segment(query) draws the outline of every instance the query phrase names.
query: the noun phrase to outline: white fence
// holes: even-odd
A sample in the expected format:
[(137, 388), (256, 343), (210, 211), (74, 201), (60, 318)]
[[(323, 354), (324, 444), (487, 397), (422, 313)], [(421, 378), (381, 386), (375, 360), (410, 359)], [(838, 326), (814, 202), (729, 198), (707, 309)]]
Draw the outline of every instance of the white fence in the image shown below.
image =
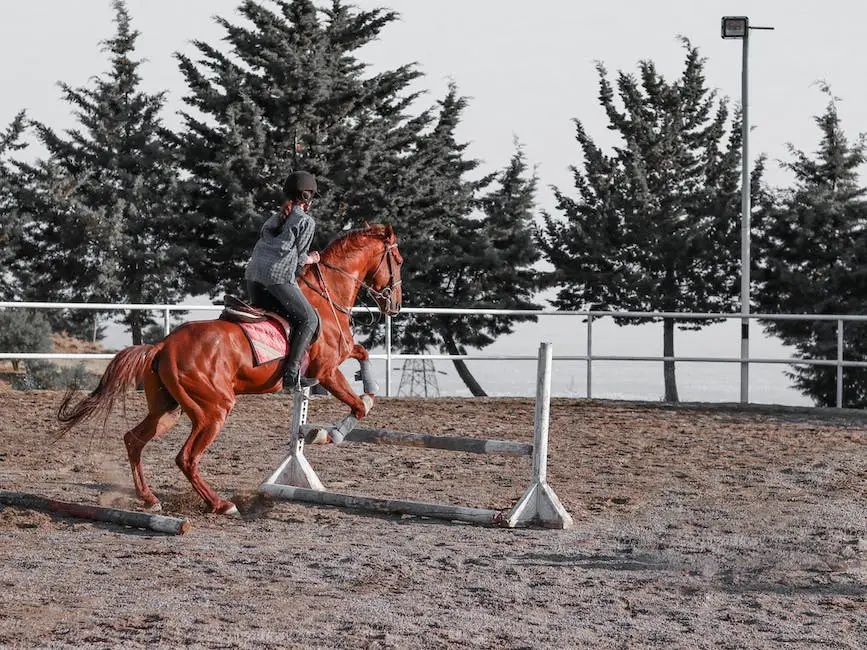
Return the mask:
[[(426, 314), (561, 317), (582, 317), (586, 330), (586, 354), (554, 356), (554, 361), (577, 361), (586, 363), (586, 398), (592, 398), (593, 362), (598, 361), (632, 362), (665, 361), (707, 363), (736, 363), (742, 366), (741, 381), (747, 383), (741, 390), (741, 402), (748, 402), (748, 369), (751, 364), (766, 364), (836, 366), (836, 405), (841, 408), (843, 401), (843, 368), (867, 367), (867, 362), (845, 360), (843, 356), (844, 344), (844, 323), (849, 322), (867, 322), (867, 316), (853, 315), (813, 315), (751, 314), (747, 317), (741, 314), (674, 312), (577, 311), (438, 308), (417, 308), (407, 307), (400, 314)], [(837, 341), (837, 353), (835, 359), (777, 358), (757, 358), (746, 355), (731, 357), (699, 356), (671, 356), (593, 355), (593, 323), (602, 317), (620, 317), (653, 320), (664, 318), (703, 320), (788, 320), (831, 321), (836, 323)], [(39, 309), (75, 309), (97, 311), (148, 311), (162, 313), (166, 336), (171, 330), (171, 312), (219, 311), (220, 305), (111, 304), (91, 303), (5, 302), (0, 301), (0, 308)], [(437, 354), (401, 354), (393, 352), (392, 337), (392, 320), (399, 317), (385, 317), (385, 351), (381, 354), (370, 354), (371, 359), (386, 360), (385, 385), (387, 397), (393, 394), (392, 365), (394, 361), (415, 359), (485, 361), (536, 361), (536, 354), (477, 354), (459, 355)], [(12, 351), (0, 353), (0, 359), (110, 359), (114, 354), (82, 353), (27, 353)], [(366, 309), (355, 307), (354, 313), (367, 313)]]

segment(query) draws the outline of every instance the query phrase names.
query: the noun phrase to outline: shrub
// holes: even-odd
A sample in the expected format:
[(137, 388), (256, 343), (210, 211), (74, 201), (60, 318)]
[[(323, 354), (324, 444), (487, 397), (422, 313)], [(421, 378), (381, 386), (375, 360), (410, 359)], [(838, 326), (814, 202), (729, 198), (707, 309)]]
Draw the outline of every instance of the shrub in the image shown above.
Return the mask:
[[(0, 351), (7, 352), (49, 352), (51, 348), (51, 329), (48, 320), (42, 312), (33, 310), (13, 309), (0, 309)], [(16, 372), (19, 368), (20, 360), (12, 360), (13, 366)]]
[(29, 360), (24, 364), (25, 368), (24, 374), (13, 381), (13, 387), (22, 390), (64, 390), (73, 386), (76, 390), (92, 390), (98, 382), (98, 378), (88, 372), (84, 364), (80, 363), (73, 366), (60, 366), (45, 360)]

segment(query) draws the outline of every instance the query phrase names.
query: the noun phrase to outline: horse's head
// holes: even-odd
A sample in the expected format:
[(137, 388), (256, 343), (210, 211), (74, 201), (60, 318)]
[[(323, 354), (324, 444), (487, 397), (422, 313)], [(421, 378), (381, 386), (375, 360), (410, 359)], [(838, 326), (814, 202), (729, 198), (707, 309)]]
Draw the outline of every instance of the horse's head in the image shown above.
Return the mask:
[(403, 259), (398, 249), (398, 243), (392, 225), (376, 225), (367, 225), (363, 233), (368, 236), (372, 246), (371, 263), (364, 280), (368, 292), (376, 302), (380, 311), (389, 316), (397, 315), (400, 311), (402, 303), (401, 270)]
[[(382, 313), (391, 316), (398, 314), (402, 304), (401, 271), (403, 259), (399, 252), (397, 240), (392, 226), (379, 224), (370, 225), (365, 223), (364, 227), (344, 234), (331, 242), (321, 254), (321, 264), (325, 267), (350, 278), (373, 298)], [(354, 289), (351, 296), (344, 296), (341, 300), (350, 305), (355, 299), (356, 294)], [(330, 301), (332, 295), (324, 293), (308, 282), (315, 291)]]

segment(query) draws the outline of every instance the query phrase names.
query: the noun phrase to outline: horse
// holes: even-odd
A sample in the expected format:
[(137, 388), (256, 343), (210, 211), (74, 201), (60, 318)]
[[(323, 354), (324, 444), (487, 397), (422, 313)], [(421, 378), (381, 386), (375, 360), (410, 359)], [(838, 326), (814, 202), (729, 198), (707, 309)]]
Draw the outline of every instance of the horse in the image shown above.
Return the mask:
[[(212, 512), (238, 515), (236, 505), (218, 495), (199, 474), (198, 465), (203, 454), (218, 435), (235, 404), (237, 395), (273, 393), (282, 389), (284, 360), (255, 366), (250, 343), (237, 323), (220, 320), (186, 322), (155, 345), (134, 345), (119, 352), (110, 362), (96, 388), (73, 407), (74, 387), (65, 394), (57, 414), (59, 438), (83, 421), (102, 414), (105, 423), (117, 399), (124, 396), (129, 388), (143, 385), (149, 411), (143, 420), (123, 436), (137, 494), (149, 510), (159, 512), (162, 506), (145, 479), (141, 459), (145, 444), (169, 431), (178, 421), (182, 412), (191, 419), (192, 431), (176, 457), (176, 463)], [(393, 317), (399, 312), (402, 301), (400, 272), (403, 262), (393, 228), (389, 225), (367, 225), (337, 238), (320, 253), (320, 263), (308, 266), (300, 277), (302, 291), (320, 315), (320, 333), (309, 349), (306, 376), (316, 378), (325, 389), (349, 407), (352, 425), (366, 415), (373, 402), (372, 390), (359, 397), (338, 367), (350, 357), (360, 361), (364, 373), (369, 354), (363, 346), (354, 342), (350, 324), (350, 311), (363, 287), (374, 300), (380, 312)]]

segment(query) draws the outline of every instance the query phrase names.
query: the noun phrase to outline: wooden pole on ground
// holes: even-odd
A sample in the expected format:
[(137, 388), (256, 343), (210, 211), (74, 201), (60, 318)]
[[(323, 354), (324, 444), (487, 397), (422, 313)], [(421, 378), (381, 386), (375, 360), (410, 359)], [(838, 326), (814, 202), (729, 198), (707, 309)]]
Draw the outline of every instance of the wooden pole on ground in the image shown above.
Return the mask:
[(147, 513), (123, 510), (59, 501), (31, 494), (0, 489), (0, 503), (10, 506), (56, 513), (83, 519), (111, 523), (168, 534), (178, 535), (186, 533), (191, 526), (188, 520)]
[(503, 513), (497, 510), (476, 508), (402, 500), (386, 499), (346, 494), (324, 490), (323, 491), (284, 485), (265, 483), (260, 488), (260, 492), (271, 497), (323, 505), (360, 509), (382, 513), (411, 515), (492, 526), (503, 525)]

